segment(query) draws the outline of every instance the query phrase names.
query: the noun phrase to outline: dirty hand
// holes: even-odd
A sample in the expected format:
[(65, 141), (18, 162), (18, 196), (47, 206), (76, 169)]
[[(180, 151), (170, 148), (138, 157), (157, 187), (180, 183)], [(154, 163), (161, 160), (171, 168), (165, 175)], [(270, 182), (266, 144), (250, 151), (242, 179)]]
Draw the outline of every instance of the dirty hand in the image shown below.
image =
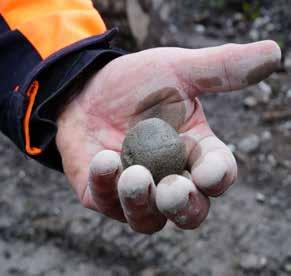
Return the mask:
[[(234, 181), (237, 175), (236, 161), (227, 146), (214, 135), (208, 124), (197, 96), (207, 92), (216, 93), (237, 90), (256, 83), (267, 77), (278, 68), (281, 56), (280, 48), (272, 40), (244, 45), (231, 44), (218, 47), (194, 50), (178, 48), (155, 48), (117, 58), (104, 67), (86, 84), (81, 93), (68, 104), (58, 119), (57, 145), (61, 155), (65, 173), (83, 205), (114, 219), (126, 222), (137, 232), (150, 233), (161, 230), (168, 219), (183, 229), (192, 229), (199, 226), (206, 217), (209, 209), (209, 196), (220, 196)], [(154, 183), (151, 173), (143, 166), (133, 166), (123, 171), (120, 159), (122, 143), (127, 131), (137, 122), (151, 117), (158, 117), (166, 121), (176, 128), (186, 145), (188, 160), (187, 168), (189, 172), (185, 172), (183, 176), (168, 176), (159, 183)]]

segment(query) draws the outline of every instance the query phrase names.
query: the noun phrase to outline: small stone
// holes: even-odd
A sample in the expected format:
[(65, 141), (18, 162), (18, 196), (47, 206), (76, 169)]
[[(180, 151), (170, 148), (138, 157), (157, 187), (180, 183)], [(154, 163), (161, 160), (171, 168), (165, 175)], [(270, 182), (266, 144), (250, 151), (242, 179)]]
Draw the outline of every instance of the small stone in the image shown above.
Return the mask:
[(244, 103), (245, 107), (251, 108), (256, 106), (258, 103), (256, 98), (252, 96), (248, 96), (250, 97), (246, 97), (244, 100)]
[(287, 256), (287, 258), (285, 260), (284, 266), (284, 270), (287, 272), (291, 272), (291, 256)]
[(291, 272), (291, 263), (288, 263), (284, 265), (284, 270), (287, 272)]
[(266, 130), (267, 131), (262, 132), (261, 137), (261, 141), (263, 142), (267, 142), (272, 140), (272, 133), (270, 131)]
[(258, 88), (259, 88), (255, 95), (256, 95), (257, 98), (259, 102), (265, 103), (269, 102), (270, 99), (272, 94), (272, 89), (270, 85), (263, 81), (258, 84)]
[(255, 41), (259, 39), (260, 35), (259, 36), (259, 31), (255, 29), (252, 29), (249, 34), (249, 35), (251, 38), (251, 39)]
[(274, 156), (275, 155), (269, 154), (267, 157), (268, 162), (270, 163), (272, 167), (278, 166), (277, 165), (278, 163)]
[(289, 98), (291, 98), (291, 89), (289, 89), (286, 93), (286, 97)]
[(265, 104), (269, 102), (271, 98), (272, 94), (272, 89), (270, 85), (263, 81), (258, 84), (254, 86), (252, 86), (250, 92), (251, 90), (252, 94), (244, 99), (244, 105), (249, 108), (255, 107), (257, 105), (261, 103), (263, 103)]
[(277, 127), (280, 132), (281, 132), (282, 136), (289, 137), (290, 137), (291, 131), (291, 120), (289, 121), (288, 121), (280, 123), (278, 127)]
[(34, 228), (51, 233), (60, 233), (64, 230), (66, 223), (61, 217), (53, 216), (55, 217), (46, 217), (34, 219), (32, 222)]
[(70, 233), (70, 235), (76, 236), (80, 236), (84, 234), (84, 232), (86, 232), (88, 228), (88, 224), (87, 221), (80, 218), (77, 218), (69, 222), (67, 229), (68, 233)]
[(291, 51), (289, 51), (285, 56), (284, 62), (284, 66), (287, 70), (291, 70)]
[(20, 170), (18, 174), (19, 178), (24, 179), (22, 178), (26, 177), (26, 172), (24, 170)]
[(233, 17), (235, 21), (240, 21), (244, 19), (242, 18), (244, 18), (242, 13), (236, 12)]
[(176, 25), (172, 24), (170, 24), (169, 27), (169, 31), (173, 34), (177, 34), (179, 31)]
[(253, 24), (254, 28), (257, 29), (264, 26), (265, 25), (270, 22), (270, 18), (266, 16), (264, 17), (260, 17), (256, 18)]
[(141, 165), (146, 167), (152, 174), (156, 183), (157, 183), (163, 178), (172, 174), (182, 174), (186, 163), (186, 149), (178, 134), (174, 128), (164, 121), (156, 118), (152, 118), (139, 122), (131, 129), (130, 129), (125, 138), (122, 147), (121, 159), (124, 168), (134, 165)]
[(229, 149), (232, 153), (234, 153), (236, 152), (236, 146), (233, 144), (229, 144), (227, 145)]
[[(134, 0), (129, 0), (127, 1), (126, 2), (126, 9), (129, 25), (133, 35), (139, 45), (141, 46), (147, 38), (149, 30), (150, 19), (149, 15), (144, 12), (141, 6), (138, 1)], [(120, 1), (115, 1), (118, 2), (122, 2)]]
[(170, 14), (171, 12), (170, 5), (164, 4), (166, 5), (162, 5), (160, 8), (160, 18), (164, 21), (166, 22), (169, 21)]
[(195, 27), (195, 31), (200, 34), (201, 34), (205, 33), (206, 29), (206, 27), (205, 26), (201, 24), (197, 24)]
[(153, 276), (158, 275), (155, 273), (157, 273), (156, 269), (152, 268), (148, 268), (144, 270), (141, 272), (141, 275), (144, 276)]
[(242, 257), (240, 261), (240, 267), (245, 270), (250, 271), (258, 271), (262, 270), (267, 264), (267, 260), (266, 257), (262, 257), (252, 254), (247, 254), (243, 256)]
[(239, 150), (245, 153), (252, 153), (258, 150), (258, 149), (260, 145), (260, 140), (258, 136), (254, 134), (251, 134), (241, 140), (238, 145)]
[(267, 32), (271, 32), (275, 30), (275, 25), (273, 23), (269, 23), (268, 25), (267, 23), (266, 30)]
[(260, 193), (257, 193), (256, 197), (256, 201), (259, 203), (265, 203), (266, 198), (264, 194)]

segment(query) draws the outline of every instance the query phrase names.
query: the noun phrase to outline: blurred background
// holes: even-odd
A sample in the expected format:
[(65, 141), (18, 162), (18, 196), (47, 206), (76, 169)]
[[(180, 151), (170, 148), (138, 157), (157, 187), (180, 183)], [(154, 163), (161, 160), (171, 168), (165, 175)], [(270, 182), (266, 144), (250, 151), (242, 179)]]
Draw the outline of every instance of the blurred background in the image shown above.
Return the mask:
[(149, 276), (160, 275), (225, 276), (248, 275), (291, 275), (291, 78), (287, 76), (291, 69), (291, 1), (285, 0), (240, 1), (236, 0), (180, 0), (95, 0), (94, 4), (100, 11), (109, 27), (118, 26), (121, 34), (114, 42), (118, 47), (133, 51), (155, 46), (177, 46), (195, 48), (218, 45), (230, 42), (244, 43), (264, 39), (275, 39), (282, 48), (284, 55), (281, 69), (266, 81), (237, 93), (206, 96), (202, 98), (207, 116), (213, 129), (229, 146), (236, 156), (239, 166), (239, 180), (223, 197), (213, 200), (209, 217), (201, 227), (194, 231), (180, 231), (170, 224), (161, 232), (151, 236), (135, 234), (128, 227), (82, 208), (62, 175), (42, 167), (33, 161), (27, 160), (4, 136), (0, 136), (0, 275), (58, 276), (96, 275), (121, 276), (134, 275)]

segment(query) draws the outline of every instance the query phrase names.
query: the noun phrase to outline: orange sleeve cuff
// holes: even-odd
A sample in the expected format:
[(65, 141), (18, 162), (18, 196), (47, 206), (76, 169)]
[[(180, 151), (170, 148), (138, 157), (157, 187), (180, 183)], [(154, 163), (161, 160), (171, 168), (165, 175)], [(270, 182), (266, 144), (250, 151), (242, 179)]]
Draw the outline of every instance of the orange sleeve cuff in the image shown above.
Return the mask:
[(19, 30), (30, 42), (35, 48), (43, 59), (63, 48), (74, 43), (86, 38), (104, 33), (106, 31), (106, 27), (101, 17), (92, 4), (91, 0), (1, 0), (0, 7), (0, 12), (5, 19), (10, 28)]

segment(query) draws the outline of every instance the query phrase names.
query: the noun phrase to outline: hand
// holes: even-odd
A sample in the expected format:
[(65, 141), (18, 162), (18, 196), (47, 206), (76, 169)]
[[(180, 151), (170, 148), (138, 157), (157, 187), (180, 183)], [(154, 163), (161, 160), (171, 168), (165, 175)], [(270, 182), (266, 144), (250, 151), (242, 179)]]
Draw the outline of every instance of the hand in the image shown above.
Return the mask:
[[(100, 70), (86, 85), (83, 90), (65, 109), (58, 119), (57, 145), (61, 154), (65, 173), (83, 205), (120, 221), (128, 222), (136, 232), (151, 233), (162, 229), (168, 218), (182, 229), (192, 229), (199, 226), (206, 217), (209, 209), (209, 196), (220, 196), (234, 181), (237, 175), (237, 167), (234, 157), (225, 144), (218, 139), (210, 129), (197, 96), (207, 92), (214, 93), (237, 90), (256, 83), (266, 78), (277, 69), (280, 63), (281, 53), (278, 45), (270, 40), (246, 45), (237, 45), (231, 44), (218, 47), (195, 50), (176, 48), (156, 48), (117, 58)], [(188, 171), (182, 176), (173, 175), (165, 178), (157, 186), (148, 170), (141, 166), (133, 166), (123, 171), (120, 159), (122, 143), (128, 129), (137, 122), (152, 117), (157, 117), (166, 121), (176, 128), (186, 145), (188, 157)]]

